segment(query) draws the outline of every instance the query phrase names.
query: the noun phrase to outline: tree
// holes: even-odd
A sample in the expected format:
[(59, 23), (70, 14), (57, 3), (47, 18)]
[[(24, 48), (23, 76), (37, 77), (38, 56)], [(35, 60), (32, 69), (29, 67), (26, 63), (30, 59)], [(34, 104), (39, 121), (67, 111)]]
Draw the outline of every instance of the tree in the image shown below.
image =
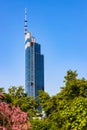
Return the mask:
[[(86, 130), (87, 128), (87, 80), (83, 78), (82, 79), (78, 79), (77, 76), (78, 75), (76, 71), (73, 71), (69, 70), (68, 72), (67, 70), (67, 75), (63, 78), (65, 78), (65, 86), (63, 86), (63, 88), (59, 93), (54, 96), (50, 97), (47, 93), (43, 92), (41, 92), (40, 97), (40, 103), (46, 114), (47, 115), (45, 119), (44, 118), (44, 122), (48, 121), (50, 126), (50, 127), (45, 126), (47, 127), (47, 130), (54, 130), (52, 129), (59, 130)], [(43, 121), (42, 122), (43, 124)]]
[(27, 113), (21, 111), (19, 107), (10, 106), (10, 105), (4, 102), (0, 102), (0, 118), (1, 126), (8, 128), (6, 129), (9, 130), (17, 130), (15, 129), (22, 130), (29, 130), (27, 129), (31, 130), (31, 128), (30, 124), (27, 119)]
[(35, 130), (49, 130), (50, 126), (50, 124), (47, 120), (43, 120), (35, 119), (33, 120), (32, 121), (32, 129)]
[(36, 113), (39, 112), (37, 108), (38, 108), (38, 104), (36, 100), (35, 101), (33, 97), (29, 97), (24, 91), (23, 87), (21, 86), (17, 87), (13, 86), (12, 87), (8, 89), (8, 93), (3, 94), (5, 95), (4, 101), (10, 104), (15, 106), (19, 106), (22, 111), (27, 112), (29, 117), (32, 118), (34, 116), (36, 116)]
[[(7, 95), (3, 93), (5, 96), (4, 100), (10, 104), (15, 105), (15, 107), (19, 107), (25, 112), (27, 112), (28, 116), (31, 117), (31, 121), (33, 129), (34, 130), (87, 130), (87, 80), (84, 78), (80, 79), (77, 77), (78, 75), (76, 71), (69, 70), (68, 72), (67, 70), (67, 75), (63, 78), (65, 78), (65, 85), (64, 85), (59, 93), (53, 96), (49, 96), (49, 94), (43, 91), (41, 91), (39, 92), (39, 96), (40, 97), (36, 98), (40, 100), (34, 100), (34, 99), (27, 96), (27, 95), (22, 88), (14, 88), (16, 87), (10, 88), (9, 93), (7, 93)], [(33, 120), (32, 118), (34, 115), (35, 117), (37, 112), (36, 108), (38, 108), (39, 104), (44, 111), (46, 115), (46, 116), (44, 119), (40, 120), (37, 119)], [(3, 117), (3, 114), (0, 115)], [(3, 98), (3, 94), (1, 97)]]
[(4, 96), (1, 92), (0, 94), (0, 125), (1, 127), (0, 128), (4, 130), (32, 130), (31, 125), (27, 119), (27, 113), (24, 112), (19, 109), (21, 108), (13, 106), (6, 103), (2, 101), (2, 100)]
[(67, 82), (68, 83), (72, 81), (76, 80), (76, 79), (78, 75), (76, 71), (68, 70), (67, 73), (67, 75), (63, 77), (66, 79), (64, 81), (67, 86)]
[(0, 87), (0, 93), (4, 93), (5, 91), (3, 87)]

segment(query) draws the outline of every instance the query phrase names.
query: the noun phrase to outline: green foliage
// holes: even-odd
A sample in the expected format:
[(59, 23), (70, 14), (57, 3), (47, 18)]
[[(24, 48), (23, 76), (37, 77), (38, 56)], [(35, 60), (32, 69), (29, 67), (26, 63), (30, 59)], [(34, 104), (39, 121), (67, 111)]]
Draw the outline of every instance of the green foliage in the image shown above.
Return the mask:
[(68, 69), (67, 74), (64, 78), (65, 78), (64, 82), (67, 83), (72, 82), (70, 81), (76, 80), (76, 78), (78, 75), (76, 71), (69, 70)]
[(27, 112), (29, 117), (31, 118), (36, 115), (36, 113), (39, 111), (37, 109), (38, 105), (36, 101), (36, 100), (33, 99), (33, 97), (28, 97), (28, 96), (24, 91), (23, 87), (21, 86), (17, 87), (13, 86), (12, 87), (8, 89), (8, 93), (3, 94), (5, 95), (4, 101), (10, 104), (15, 106), (19, 106), (20, 107), (22, 111)]
[[(48, 93), (45, 92), (41, 90), (40, 92), (39, 90), (39, 97), (40, 105), (43, 109), (44, 108), (46, 115), (49, 115), (51, 112), (52, 105), (50, 101), (51, 99)], [(48, 104), (49, 104), (49, 105), (48, 106)]]
[(1, 87), (0, 90), (1, 93), (4, 93), (5, 91), (3, 87)]
[(78, 75), (75, 70), (74, 72), (70, 70), (68, 72), (67, 70), (67, 75), (63, 78), (65, 78), (65, 85), (61, 91), (61, 92), (54, 96), (50, 97), (47, 93), (43, 92), (40, 93), (40, 104), (45, 112), (46, 114), (46, 119), (45, 117), (44, 122), (47, 121), (49, 122), (50, 127), (47, 128), (47, 130), (80, 130), (87, 130), (87, 80), (83, 79), (85, 78), (79, 79), (78, 80), (77, 76)]
[(24, 90), (22, 86), (16, 87), (17, 86), (13, 86), (8, 89), (8, 94), (9, 94), (13, 97), (19, 98), (23, 96), (27, 96), (26, 92), (25, 94), (24, 91)]
[[(28, 97), (28, 96), (24, 91), (23, 87), (22, 86), (18, 87), (18, 88), (14, 86), (10, 88), (9, 87), (8, 93), (5, 93), (5, 97), (4, 101), (8, 102), (8, 103), (13, 105), (18, 106), (24, 111), (28, 113), (28, 117), (31, 118), (31, 122), (32, 124), (33, 130), (87, 130), (87, 80), (83, 78), (82, 79), (78, 79), (77, 77), (78, 75), (76, 71), (69, 70), (68, 72), (67, 70), (67, 74), (64, 78), (66, 79), (64, 80), (65, 84), (62, 88), (60, 92), (54, 96), (50, 97), (48, 93), (41, 91), (39, 93), (39, 97), (35, 101), (32, 97)], [(41, 113), (35, 108), (38, 108), (39, 104), (41, 107), (43, 111), (44, 109), (46, 116), (45, 118), (41, 120), (37, 119), (33, 119), (32, 117), (36, 117), (39, 113), (39, 116)], [(3, 91), (3, 89), (0, 90)]]
[(44, 120), (35, 119), (33, 120), (32, 121), (32, 126), (33, 130), (48, 130), (50, 127), (50, 125), (48, 121)]

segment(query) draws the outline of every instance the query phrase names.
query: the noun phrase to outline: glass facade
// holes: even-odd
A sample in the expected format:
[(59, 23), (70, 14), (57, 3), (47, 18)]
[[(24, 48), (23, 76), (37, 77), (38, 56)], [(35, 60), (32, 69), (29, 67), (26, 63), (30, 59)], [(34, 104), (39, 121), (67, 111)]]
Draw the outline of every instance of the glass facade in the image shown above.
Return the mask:
[(44, 90), (44, 57), (41, 53), (41, 51), (40, 44), (36, 43), (35, 39), (31, 37), (31, 34), (29, 33), (28, 32), (25, 36), (25, 87), (26, 91), (28, 94), (28, 96), (32, 96), (34, 97), (38, 96), (38, 90)]

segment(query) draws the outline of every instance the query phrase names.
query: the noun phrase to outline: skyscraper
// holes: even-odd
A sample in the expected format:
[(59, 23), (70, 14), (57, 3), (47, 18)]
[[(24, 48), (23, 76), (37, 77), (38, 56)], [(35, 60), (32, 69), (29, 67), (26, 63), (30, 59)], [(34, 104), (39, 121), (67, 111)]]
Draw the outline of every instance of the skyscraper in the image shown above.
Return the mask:
[(44, 57), (41, 53), (41, 48), (40, 44), (36, 43), (36, 41), (34, 37), (32, 37), (30, 32), (28, 32), (26, 13), (26, 9), (25, 12), (25, 89), (28, 94), (28, 96), (32, 96), (34, 97), (38, 96), (38, 90), (44, 90)]

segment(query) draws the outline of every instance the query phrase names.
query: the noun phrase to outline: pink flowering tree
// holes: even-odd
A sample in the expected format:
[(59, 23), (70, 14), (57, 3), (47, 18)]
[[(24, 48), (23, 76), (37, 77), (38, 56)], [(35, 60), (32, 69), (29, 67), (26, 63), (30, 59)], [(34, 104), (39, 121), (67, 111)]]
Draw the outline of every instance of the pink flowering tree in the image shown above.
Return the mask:
[(31, 125), (27, 119), (27, 113), (26, 112), (22, 112), (19, 107), (12, 106), (7, 103), (3, 102), (1, 99), (3, 98), (3, 94), (0, 93), (0, 130), (32, 130)]

